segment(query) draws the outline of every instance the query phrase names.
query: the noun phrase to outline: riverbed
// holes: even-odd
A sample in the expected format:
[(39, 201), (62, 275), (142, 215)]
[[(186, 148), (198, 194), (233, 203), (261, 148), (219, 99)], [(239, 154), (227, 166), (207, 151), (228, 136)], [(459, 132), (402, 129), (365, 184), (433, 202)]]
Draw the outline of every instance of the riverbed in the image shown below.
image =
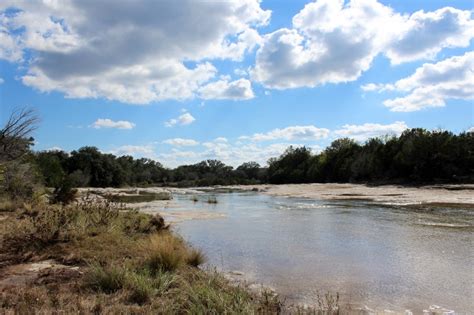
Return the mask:
[[(401, 312), (408, 310), (419, 313), (433, 305), (437, 305), (460, 314), (470, 314), (474, 308), (473, 303), (473, 250), (474, 212), (468, 203), (452, 205), (437, 203), (418, 207), (403, 202), (379, 204), (368, 198), (333, 198), (285, 197), (266, 193), (247, 191), (220, 193), (212, 191), (174, 191), (174, 200), (165, 205), (149, 203), (143, 209), (148, 212), (160, 212), (170, 221), (174, 221), (173, 228), (194, 246), (203, 250), (208, 258), (208, 265), (232, 274), (252, 283), (260, 283), (275, 289), (288, 303), (313, 305), (317, 303), (317, 298), (328, 293), (340, 295), (340, 305), (349, 305), (354, 309), (369, 309), (380, 312), (386, 310)], [(217, 204), (207, 203), (209, 196), (216, 197)]]

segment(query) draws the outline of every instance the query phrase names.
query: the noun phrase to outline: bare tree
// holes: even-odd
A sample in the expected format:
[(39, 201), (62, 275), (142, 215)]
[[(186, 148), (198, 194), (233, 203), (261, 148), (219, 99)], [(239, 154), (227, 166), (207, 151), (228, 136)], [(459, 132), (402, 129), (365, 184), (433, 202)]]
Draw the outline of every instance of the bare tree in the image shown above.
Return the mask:
[(27, 152), (29, 146), (33, 140), (31, 137), (32, 132), (38, 127), (39, 119), (34, 109), (28, 108), (16, 108), (11, 114), (4, 127), (0, 131), (0, 162), (3, 162), (17, 159)]

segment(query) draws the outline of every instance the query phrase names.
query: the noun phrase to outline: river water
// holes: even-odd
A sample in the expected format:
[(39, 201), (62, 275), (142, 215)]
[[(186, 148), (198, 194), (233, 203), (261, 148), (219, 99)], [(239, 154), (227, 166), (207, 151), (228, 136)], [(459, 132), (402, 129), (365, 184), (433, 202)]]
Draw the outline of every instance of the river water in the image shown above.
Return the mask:
[(362, 201), (322, 201), (307, 199), (276, 197), (255, 193), (237, 193), (215, 194), (218, 204), (207, 204), (207, 195), (198, 195), (199, 201), (194, 202), (190, 195), (175, 195), (174, 206), (168, 211), (173, 212), (208, 213), (221, 214), (220, 218), (184, 220), (175, 225), (175, 229), (194, 246), (203, 250), (207, 254), (209, 264), (223, 271), (241, 271), (247, 281), (265, 284), (273, 288), (291, 303), (301, 303), (314, 304), (318, 294), (339, 293), (342, 304), (348, 304), (380, 311), (387, 310), (402, 312), (407, 309), (419, 314), (431, 305), (438, 305), (461, 314), (471, 314), (474, 307), (473, 233), (474, 229), (474, 214), (472, 210), (443, 208), (424, 210), (379, 206)]

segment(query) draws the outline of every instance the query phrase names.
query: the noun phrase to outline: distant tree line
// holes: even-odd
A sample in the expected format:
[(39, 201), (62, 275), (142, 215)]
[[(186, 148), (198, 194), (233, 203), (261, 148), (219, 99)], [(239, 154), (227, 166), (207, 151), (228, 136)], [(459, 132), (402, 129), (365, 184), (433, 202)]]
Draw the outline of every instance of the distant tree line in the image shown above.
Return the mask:
[(290, 146), (281, 157), (270, 159), (268, 171), (268, 182), (277, 184), (288, 183), (332, 182), (353, 182), (417, 184), (443, 182), (474, 182), (474, 133), (466, 132), (456, 135), (447, 131), (428, 131), (424, 129), (417, 128), (405, 130), (399, 137), (373, 138), (363, 144), (359, 144), (353, 140), (346, 138), (336, 140), (320, 154), (312, 154), (308, 148), (304, 147), (294, 148)]
[(164, 168), (162, 164), (151, 159), (144, 158), (136, 159), (130, 156), (123, 156), (117, 157), (111, 154), (101, 153), (96, 147), (83, 147), (76, 151), (72, 151), (70, 154), (62, 151), (43, 151), (34, 153), (37, 166), (44, 179), (46, 185), (50, 187), (59, 187), (65, 180), (75, 187), (109, 187), (132, 186), (163, 185), (180, 186), (198, 186), (240, 184), (253, 184), (266, 182), (266, 172), (258, 163), (252, 162), (244, 163), (235, 169), (217, 160), (207, 160), (191, 165), (185, 165), (172, 169)]
[(135, 159), (130, 156), (118, 156), (102, 153), (95, 147), (84, 147), (69, 154), (62, 151), (45, 151), (33, 153), (34, 158), (47, 186), (58, 187), (66, 180), (71, 186), (112, 187), (144, 185), (196, 186), (269, 183), (281, 184), (286, 183), (343, 182), (394, 183), (407, 184), (411, 183), (458, 182), (474, 182), (474, 133), (466, 132), (456, 135), (447, 131), (428, 131), (424, 129), (408, 129), (398, 137), (373, 138), (362, 144), (347, 138), (335, 140), (322, 153), (314, 154), (307, 147), (290, 147), (279, 157), (270, 159), (266, 168), (255, 162), (247, 162), (235, 168), (217, 160), (207, 160), (195, 164), (180, 166), (174, 169), (165, 168), (158, 162), (147, 158)]

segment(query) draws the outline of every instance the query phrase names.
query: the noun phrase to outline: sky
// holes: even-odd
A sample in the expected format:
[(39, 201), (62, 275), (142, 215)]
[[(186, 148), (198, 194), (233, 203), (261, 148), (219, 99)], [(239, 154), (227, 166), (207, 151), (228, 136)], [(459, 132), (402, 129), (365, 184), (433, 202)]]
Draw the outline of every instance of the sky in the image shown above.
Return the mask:
[(472, 1), (405, 0), (381, 1), (370, 0), (262, 1), (253, 0), (219, 1), (141, 1), (47, 0), (41, 1), (1, 0), (0, 5), (0, 122), (4, 122), (15, 108), (30, 107), (36, 110), (42, 121), (35, 133), (35, 151), (60, 149), (70, 152), (84, 146), (97, 146), (102, 152), (155, 159), (168, 167), (199, 162), (206, 159), (218, 159), (235, 167), (246, 161), (257, 161), (264, 166), (268, 158), (278, 156), (290, 145), (308, 147), (317, 153), (337, 138), (348, 137), (362, 143), (371, 137), (399, 134), (408, 128), (444, 129), (457, 133), (474, 129), (474, 25)]

